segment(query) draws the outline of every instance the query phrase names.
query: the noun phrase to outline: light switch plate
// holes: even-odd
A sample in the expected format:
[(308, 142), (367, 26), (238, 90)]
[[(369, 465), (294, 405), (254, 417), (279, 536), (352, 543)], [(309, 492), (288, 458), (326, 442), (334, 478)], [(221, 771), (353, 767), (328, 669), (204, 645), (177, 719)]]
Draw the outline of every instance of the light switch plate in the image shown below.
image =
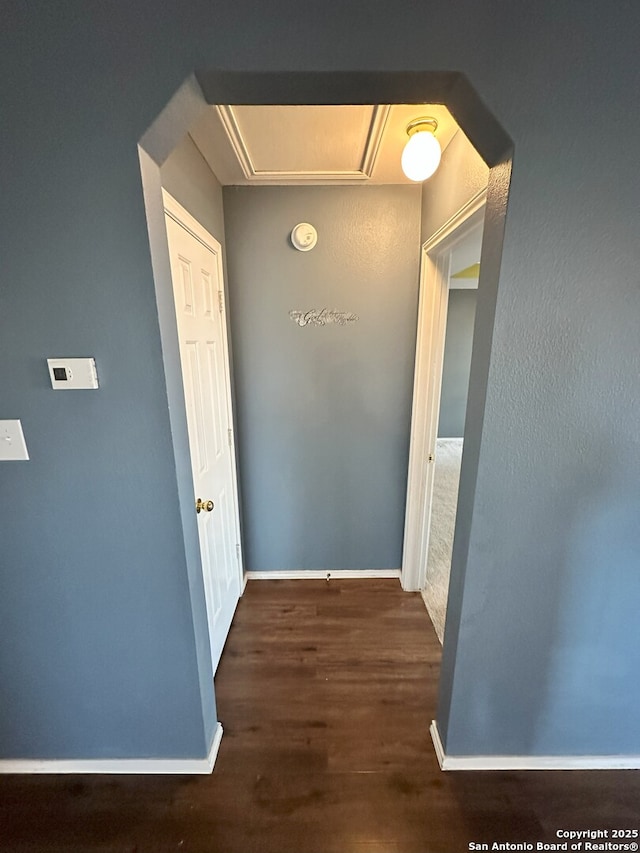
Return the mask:
[(28, 460), (29, 458), (20, 420), (0, 420), (0, 461), (7, 461)]
[(80, 390), (95, 389), (99, 388), (95, 361), (93, 358), (49, 358), (47, 362), (53, 390)]

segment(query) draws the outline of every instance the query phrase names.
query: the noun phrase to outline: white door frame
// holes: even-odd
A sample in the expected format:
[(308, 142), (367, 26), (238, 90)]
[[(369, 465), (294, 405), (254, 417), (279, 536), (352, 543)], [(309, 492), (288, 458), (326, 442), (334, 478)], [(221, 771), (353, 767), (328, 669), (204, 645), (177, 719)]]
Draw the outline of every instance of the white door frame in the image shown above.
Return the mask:
[(456, 244), (482, 225), (484, 219), (486, 196), (486, 187), (478, 193), (422, 245), (421, 254), (418, 317), (406, 507), (401, 583), (404, 590), (419, 590), (425, 586), (433, 491), (435, 451), (439, 415), (448, 301), (451, 250)]
[[(222, 349), (224, 368), (226, 401), (232, 424), (234, 422), (234, 410), (231, 385), (231, 378), (227, 324), (225, 313), (227, 308), (224, 296), (224, 284), (225, 280), (222, 259), (222, 247), (218, 240), (212, 235), (171, 195), (162, 187), (164, 211), (181, 226), (215, 255), (219, 282), (222, 288), (219, 294), (221, 311), (223, 315), (221, 324), (222, 330)], [(237, 551), (237, 570), (239, 574), (239, 587), (241, 596), (244, 589), (244, 567), (240, 523), (238, 481), (236, 460), (235, 439), (232, 428), (228, 436), (232, 470), (232, 496), (234, 512), (235, 540)]]

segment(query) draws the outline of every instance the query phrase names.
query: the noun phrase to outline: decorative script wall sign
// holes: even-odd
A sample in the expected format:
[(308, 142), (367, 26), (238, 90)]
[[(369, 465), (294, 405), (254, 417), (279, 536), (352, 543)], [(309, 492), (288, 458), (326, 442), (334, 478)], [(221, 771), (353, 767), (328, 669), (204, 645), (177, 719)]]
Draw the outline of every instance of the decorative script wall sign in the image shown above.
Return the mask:
[(307, 311), (293, 310), (289, 311), (289, 317), (301, 327), (309, 325), (322, 326), (334, 323), (343, 326), (358, 321), (359, 317), (355, 314), (348, 312), (343, 312), (324, 308), (322, 309), (311, 309)]

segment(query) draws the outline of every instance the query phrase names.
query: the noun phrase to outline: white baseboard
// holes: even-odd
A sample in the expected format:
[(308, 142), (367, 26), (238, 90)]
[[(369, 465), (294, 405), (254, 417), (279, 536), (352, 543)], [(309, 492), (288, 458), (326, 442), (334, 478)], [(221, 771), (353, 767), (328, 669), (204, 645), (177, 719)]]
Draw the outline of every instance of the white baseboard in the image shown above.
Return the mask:
[(446, 756), (445, 755), (443, 745), (440, 736), (436, 721), (433, 719), (430, 727), (430, 732), (436, 755), (441, 770), (449, 769), (445, 765)]
[(259, 580), (322, 579), (335, 579), (358, 578), (376, 578), (380, 579), (391, 578), (400, 579), (401, 569), (369, 570), (355, 570), (339, 569), (337, 570), (298, 570), (266, 571), (248, 571), (244, 574), (247, 580)]
[(60, 760), (18, 759), (0, 760), (0, 774), (189, 774), (210, 774), (213, 770), (223, 733), (222, 726), (219, 722), (207, 757), (200, 759), (187, 758), (181, 759), (94, 759)]
[(583, 755), (535, 756), (521, 755), (449, 756), (445, 753), (435, 719), (429, 727), (436, 754), (441, 770), (446, 771), (499, 770), (609, 770), (640, 769), (640, 755)]

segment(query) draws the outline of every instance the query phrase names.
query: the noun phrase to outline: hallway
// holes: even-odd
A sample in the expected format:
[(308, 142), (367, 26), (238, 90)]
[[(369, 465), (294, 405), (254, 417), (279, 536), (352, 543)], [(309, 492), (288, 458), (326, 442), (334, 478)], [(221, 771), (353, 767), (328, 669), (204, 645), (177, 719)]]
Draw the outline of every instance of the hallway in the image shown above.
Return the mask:
[(463, 853), (471, 842), (511, 841), (557, 842), (557, 829), (637, 828), (640, 772), (441, 773), (428, 734), (436, 708), (440, 647), (419, 593), (403, 593), (396, 580), (252, 581), (241, 599), (216, 678), (216, 693), (224, 737), (212, 777), (27, 776), (0, 777), (0, 851), (84, 851), (262, 853)]

